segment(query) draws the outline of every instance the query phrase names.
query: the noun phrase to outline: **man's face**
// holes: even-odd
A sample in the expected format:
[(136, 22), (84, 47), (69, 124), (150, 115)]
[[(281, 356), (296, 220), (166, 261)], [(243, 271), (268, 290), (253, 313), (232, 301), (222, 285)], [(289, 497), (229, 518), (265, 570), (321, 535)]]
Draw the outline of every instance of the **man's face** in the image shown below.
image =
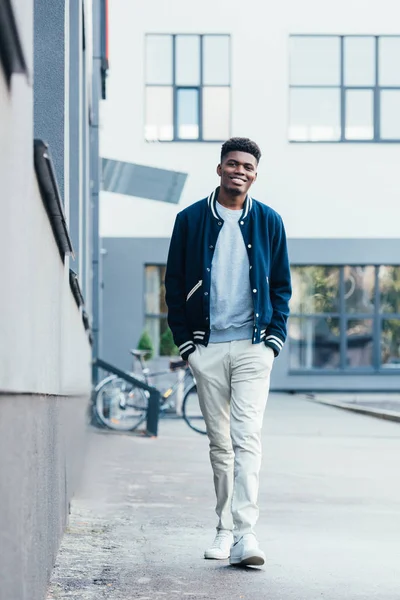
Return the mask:
[(222, 163), (217, 168), (217, 173), (221, 179), (221, 186), (228, 192), (233, 195), (245, 195), (257, 177), (257, 168), (258, 166), (256, 158), (251, 154), (239, 151), (232, 151), (223, 158)]

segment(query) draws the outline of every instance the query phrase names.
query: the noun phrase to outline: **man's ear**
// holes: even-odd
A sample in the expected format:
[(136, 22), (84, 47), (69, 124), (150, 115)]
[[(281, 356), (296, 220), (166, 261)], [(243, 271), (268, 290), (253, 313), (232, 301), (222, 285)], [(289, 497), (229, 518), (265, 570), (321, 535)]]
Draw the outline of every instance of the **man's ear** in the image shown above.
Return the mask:
[(257, 180), (258, 173), (256, 170), (254, 182), (255, 181)]
[(221, 165), (220, 163), (217, 167), (217, 173), (220, 178), (222, 174), (222, 170)]

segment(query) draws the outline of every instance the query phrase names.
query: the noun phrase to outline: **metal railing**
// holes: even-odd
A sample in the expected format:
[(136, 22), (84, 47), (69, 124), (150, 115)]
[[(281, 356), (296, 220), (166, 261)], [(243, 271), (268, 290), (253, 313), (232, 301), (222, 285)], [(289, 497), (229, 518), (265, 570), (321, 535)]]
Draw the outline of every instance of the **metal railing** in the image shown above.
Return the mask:
[(116, 375), (131, 384), (149, 393), (149, 398), (147, 411), (146, 428), (146, 432), (148, 436), (155, 437), (158, 435), (158, 427), (160, 403), (161, 394), (159, 390), (153, 386), (151, 386), (138, 379), (128, 372), (122, 370), (98, 358), (93, 361), (94, 366)]

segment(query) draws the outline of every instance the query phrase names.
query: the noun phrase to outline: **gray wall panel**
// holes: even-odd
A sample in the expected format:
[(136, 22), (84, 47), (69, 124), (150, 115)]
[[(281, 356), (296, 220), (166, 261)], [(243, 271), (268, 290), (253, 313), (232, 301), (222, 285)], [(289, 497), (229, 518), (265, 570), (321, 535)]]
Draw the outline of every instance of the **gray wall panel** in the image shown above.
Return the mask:
[(80, 471), (85, 450), (87, 398), (58, 398), (54, 396), (0, 395), (0, 480), (1, 500), (0, 523), (0, 555), (1, 575), (0, 600), (43, 600), (46, 595), (46, 588), (68, 514), (68, 503), (78, 484)]
[(82, 55), (82, 11), (81, 0), (70, 0), (70, 77), (69, 100), (69, 137), (70, 141), (69, 152), (69, 193), (70, 197), (69, 208), (69, 228), (75, 254), (75, 260), (71, 264), (72, 268), (78, 273), (80, 283), (82, 288), (82, 269), (80, 265), (82, 246), (80, 231), (80, 224), (82, 220), (81, 193), (81, 154), (82, 150), (81, 143), (81, 83), (80, 79)]
[(358, 265), (381, 264), (400, 264), (400, 239), (324, 239), (314, 238), (316, 239), (289, 239), (288, 243), (290, 259), (292, 264), (301, 265), (309, 264), (313, 265), (326, 264), (333, 264), (337, 265), (348, 264)]
[(131, 363), (129, 352), (130, 348), (136, 347), (144, 326), (144, 264), (165, 264), (170, 240), (166, 238), (103, 238), (102, 245), (106, 252), (103, 256), (103, 320), (102, 324), (103, 332), (102, 340), (103, 348), (103, 358), (121, 367), (128, 368)]
[(66, 48), (65, 39), (65, 0), (35, 0), (34, 5), (34, 137), (49, 143), (61, 195), (65, 202), (64, 192), (65, 128), (65, 52)]

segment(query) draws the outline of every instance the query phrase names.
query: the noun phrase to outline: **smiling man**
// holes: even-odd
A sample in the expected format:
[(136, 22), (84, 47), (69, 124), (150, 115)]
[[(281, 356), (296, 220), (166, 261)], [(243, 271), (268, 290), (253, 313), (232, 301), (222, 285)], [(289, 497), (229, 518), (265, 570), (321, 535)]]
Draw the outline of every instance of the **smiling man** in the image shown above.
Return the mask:
[(259, 473), (261, 465), (261, 428), (269, 390), (270, 376), (274, 360), (284, 345), (291, 292), (290, 272), (285, 232), (281, 217), (274, 210), (250, 197), (248, 192), (256, 177), (261, 153), (258, 145), (246, 138), (232, 138), (222, 145), (221, 160), (217, 168), (220, 185), (208, 198), (195, 203), (178, 214), (170, 245), (165, 282), (169, 324), (183, 359), (188, 361), (196, 379), (200, 405), (207, 427), (216, 496), (217, 534), (210, 548), (205, 551), (205, 559), (228, 559), (234, 565), (263, 565), (266, 557), (259, 547), (254, 531), (258, 516)]

